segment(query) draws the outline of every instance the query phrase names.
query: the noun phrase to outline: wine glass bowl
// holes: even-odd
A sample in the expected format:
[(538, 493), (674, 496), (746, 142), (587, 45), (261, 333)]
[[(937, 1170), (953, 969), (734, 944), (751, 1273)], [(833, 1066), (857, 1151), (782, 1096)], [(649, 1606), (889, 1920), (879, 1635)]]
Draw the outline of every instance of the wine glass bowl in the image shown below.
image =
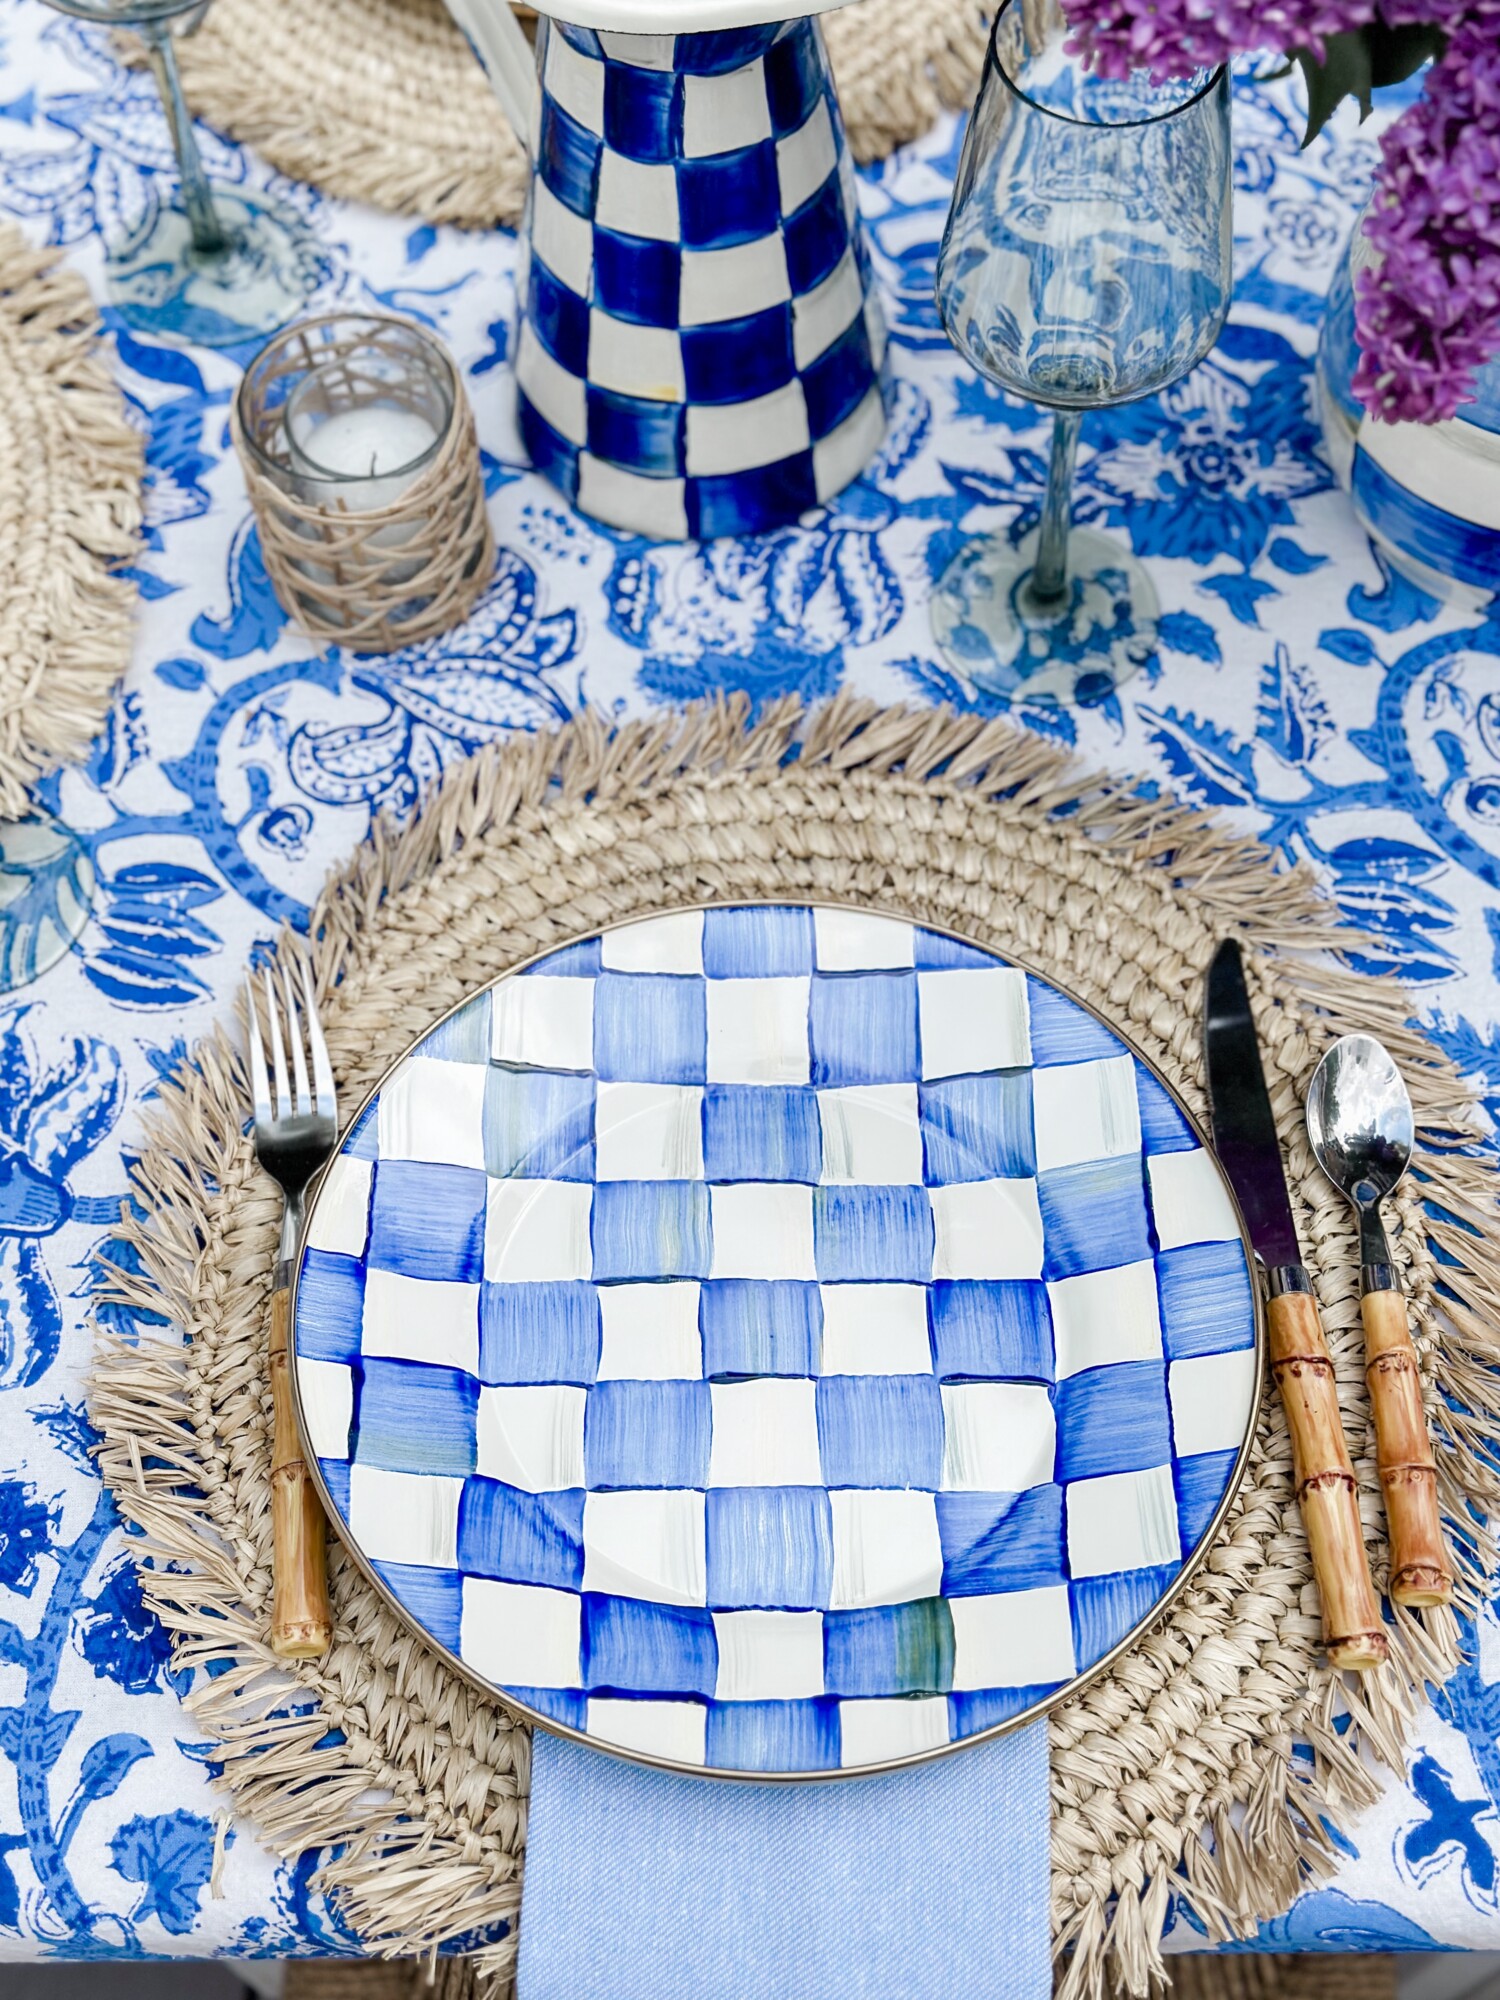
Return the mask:
[(1058, 0), (1006, 0), (995, 21), (981, 90), (968, 127), (935, 277), (938, 312), (953, 345), (988, 381), (1056, 412), (1048, 485), (1038, 530), (1017, 548), (998, 539), (966, 546), (937, 586), (932, 607), (939, 644), (967, 676), (989, 691), (1081, 700), (1098, 699), (1152, 652), (1156, 603), (1151, 581), (1129, 552), (1095, 533), (1067, 535), (1068, 496), (1082, 413), (1151, 395), (1184, 375), (1210, 351), (1225, 321), (1232, 287), (1231, 172), (1228, 78), (1223, 69), (1174, 82), (1097, 77), (1067, 48), (1068, 28)]

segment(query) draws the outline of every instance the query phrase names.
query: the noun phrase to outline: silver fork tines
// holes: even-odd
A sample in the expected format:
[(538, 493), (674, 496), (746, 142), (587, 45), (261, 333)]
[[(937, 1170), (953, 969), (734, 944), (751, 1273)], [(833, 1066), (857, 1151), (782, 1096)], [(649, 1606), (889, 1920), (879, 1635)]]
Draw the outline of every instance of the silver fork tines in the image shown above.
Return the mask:
[(254, 1121), (257, 1127), (270, 1125), (275, 1115), (271, 1100), (265, 1055), (257, 1015), (254, 983), (248, 971), (245, 977), (249, 1053)]
[[(262, 969), (260, 1000), (253, 975), (245, 977), (249, 1065), (254, 1118), (253, 1139), (259, 1163), (281, 1185), (286, 1199), (280, 1256), (284, 1261), (294, 1253), (301, 1225), (303, 1195), (309, 1181), (333, 1151), (337, 1137), (336, 1094), (328, 1052), (318, 1016), (310, 972), (304, 962), (295, 977), (288, 959), (282, 961), (278, 980), (269, 968)], [(259, 1015), (263, 1002), (270, 1045), (269, 1068)]]
[[(273, 1102), (273, 1119), (282, 1120), (295, 1114), (295, 1104), (288, 1092), (286, 1061), (277, 997), (270, 969), (264, 968), (262, 974), (272, 1048), (272, 1071), (275, 1096)], [(298, 1035), (294, 1018), (289, 1025), (294, 1043)]]
[(281, 967), (290, 1035), (298, 1108), (312, 1108), (302, 1037), (298, 1030), (298, 1008), (289, 965), (284, 962)]
[(309, 1031), (317, 1109), (320, 1114), (336, 1121), (336, 1097), (334, 1081), (326, 1044), (318, 1017), (310, 970), (304, 961), (301, 970), (302, 989)]

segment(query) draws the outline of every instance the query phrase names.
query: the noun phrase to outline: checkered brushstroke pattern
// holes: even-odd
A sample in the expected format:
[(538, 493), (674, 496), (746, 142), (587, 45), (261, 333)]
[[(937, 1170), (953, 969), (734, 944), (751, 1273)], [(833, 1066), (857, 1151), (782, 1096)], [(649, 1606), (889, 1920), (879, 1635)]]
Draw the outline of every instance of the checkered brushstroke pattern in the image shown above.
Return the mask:
[(879, 376), (886, 341), (858, 220), (853, 173), (820, 32), (812, 20), (715, 33), (673, 36), (612, 35), (543, 20), (528, 224), (529, 263), (516, 280), (522, 304), (516, 361), (522, 433), (533, 460), (583, 511), (622, 528), (666, 538), (746, 534), (788, 521), (835, 494), (862, 470), (884, 432)]
[(332, 1167), (312, 1218), (296, 1304), (297, 1375), (311, 1446), (354, 1539), (416, 1621), (479, 1674), (546, 1715), (610, 1742), (675, 1761), (740, 1771), (850, 1769), (954, 1742), (1023, 1710), (1100, 1658), (1157, 1603), (1224, 1494), (1257, 1389), (1250, 1276), (1219, 1172), (1162, 1086), (1105, 1027), (1055, 990), (971, 946), (865, 913), (781, 907), (720, 909), (653, 919), (564, 950), (480, 996), (433, 1032), (392, 1076)]

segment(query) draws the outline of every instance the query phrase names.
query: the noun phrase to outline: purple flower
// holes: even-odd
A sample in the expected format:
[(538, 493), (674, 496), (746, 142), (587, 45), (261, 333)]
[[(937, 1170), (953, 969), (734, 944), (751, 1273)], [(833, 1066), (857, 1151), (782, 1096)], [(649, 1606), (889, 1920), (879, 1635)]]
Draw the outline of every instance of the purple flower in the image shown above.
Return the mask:
[(1500, 352), (1500, 0), (1263, 0), (1066, 0), (1076, 49), (1088, 54), (1101, 74), (1119, 78), (1143, 67), (1159, 80), (1225, 61), (1236, 53), (1270, 46), (1322, 56), (1325, 36), (1362, 28), (1378, 18), (1393, 26), (1430, 22), (1440, 26), (1448, 43), (1428, 74), (1423, 96), (1384, 134), (1380, 172), (1365, 231), (1380, 260), (1359, 275), (1355, 316), (1362, 354), (1353, 388), (1377, 419), (1431, 423), (1449, 418), (1473, 395), (1474, 374)]
[(1375, 0), (1067, 0), (1066, 13), (1075, 33), (1074, 48), (1091, 55), (1101, 75), (1123, 78), (1133, 70), (1147, 69), (1157, 81), (1181, 76), (1201, 67), (1216, 67), (1237, 53), (1265, 48), (1307, 48), (1321, 57), (1324, 37), (1368, 24), (1376, 12)]
[(1457, 14), (1446, 52), (1432, 67), (1423, 96), (1387, 132), (1382, 143), (1382, 169), (1365, 230), (1382, 263), (1360, 274), (1355, 319), (1362, 351), (1353, 386), (1361, 401), (1379, 419), (1430, 422), (1450, 418), (1471, 395), (1474, 374), (1500, 351), (1500, 0), (1470, 0)]

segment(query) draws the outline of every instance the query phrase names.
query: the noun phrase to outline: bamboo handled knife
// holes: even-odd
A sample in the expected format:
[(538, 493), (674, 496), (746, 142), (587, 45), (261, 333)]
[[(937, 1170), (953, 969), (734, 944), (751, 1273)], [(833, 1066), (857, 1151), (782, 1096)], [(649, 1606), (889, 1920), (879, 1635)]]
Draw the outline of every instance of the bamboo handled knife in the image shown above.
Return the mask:
[(1322, 1602), (1325, 1649), (1333, 1666), (1368, 1671), (1387, 1658), (1388, 1644), (1368, 1565), (1359, 1513), (1356, 1483), (1342, 1427), (1333, 1365), (1308, 1274), (1301, 1259), (1282, 1160), (1237, 941), (1224, 940), (1209, 967), (1203, 1028), (1215, 1149), (1239, 1200), (1264, 1277), (1271, 1370), (1285, 1407), (1293, 1448), (1296, 1488)]

